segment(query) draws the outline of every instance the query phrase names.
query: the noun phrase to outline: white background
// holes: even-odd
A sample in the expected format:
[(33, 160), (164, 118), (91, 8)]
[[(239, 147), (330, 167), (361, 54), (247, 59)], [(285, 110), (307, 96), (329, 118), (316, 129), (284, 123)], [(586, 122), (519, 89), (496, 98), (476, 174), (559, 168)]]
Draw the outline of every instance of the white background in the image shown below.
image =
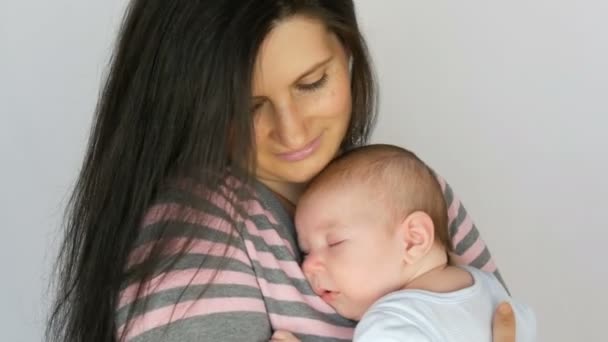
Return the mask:
[[(605, 341), (608, 273), (603, 250), (607, 243), (608, 163), (608, 45), (608, 2), (599, 0), (552, 0), (493, 2), (477, 0), (458, 2), (357, 0), (358, 13), (375, 61), (381, 89), (381, 115), (373, 140), (397, 144), (414, 150), (451, 182), (476, 221), (514, 296), (536, 308), (541, 341)], [(58, 226), (67, 195), (79, 168), (101, 80), (126, 0), (82, 1), (0, 0), (0, 214), (2, 234), (0, 266), (3, 271), (0, 294), (0, 341), (40, 341), (48, 303), (46, 299), (50, 259), (56, 252)]]

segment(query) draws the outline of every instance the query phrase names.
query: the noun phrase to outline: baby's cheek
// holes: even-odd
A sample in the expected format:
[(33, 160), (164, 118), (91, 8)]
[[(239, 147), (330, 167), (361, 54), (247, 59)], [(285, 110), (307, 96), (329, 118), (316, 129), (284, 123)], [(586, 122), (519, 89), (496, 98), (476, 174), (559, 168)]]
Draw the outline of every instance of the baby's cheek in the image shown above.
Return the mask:
[(340, 283), (344, 289), (343, 291), (350, 293), (359, 297), (361, 296), (362, 292), (364, 292), (364, 285), (368, 283), (369, 279), (364, 272), (360, 272), (355, 265), (349, 265), (342, 270), (345, 270), (338, 275)]

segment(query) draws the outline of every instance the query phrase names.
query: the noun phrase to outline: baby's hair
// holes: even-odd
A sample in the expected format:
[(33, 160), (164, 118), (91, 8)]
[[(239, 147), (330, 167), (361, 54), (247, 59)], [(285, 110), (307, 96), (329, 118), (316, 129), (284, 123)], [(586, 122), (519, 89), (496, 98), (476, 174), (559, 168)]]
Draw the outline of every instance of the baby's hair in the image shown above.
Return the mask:
[(441, 243), (448, 251), (453, 251), (448, 232), (447, 208), (441, 187), (434, 172), (412, 152), (397, 146), (381, 144), (365, 146), (350, 150), (333, 161), (319, 174), (310, 183), (306, 193), (312, 193), (317, 189), (326, 188), (330, 186), (369, 186), (378, 197), (369, 200), (383, 200), (397, 219), (404, 219), (413, 212), (420, 211), (427, 213), (431, 218), (435, 228), (435, 240)]

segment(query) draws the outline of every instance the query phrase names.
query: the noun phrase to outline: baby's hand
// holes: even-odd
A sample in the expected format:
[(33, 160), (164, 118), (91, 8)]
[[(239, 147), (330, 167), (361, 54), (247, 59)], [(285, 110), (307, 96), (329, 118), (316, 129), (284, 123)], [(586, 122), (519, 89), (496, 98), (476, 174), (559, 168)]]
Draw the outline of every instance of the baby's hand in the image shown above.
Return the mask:
[(301, 341), (292, 334), (292, 333), (285, 331), (276, 331), (272, 336), (270, 341), (273, 342), (298, 342)]

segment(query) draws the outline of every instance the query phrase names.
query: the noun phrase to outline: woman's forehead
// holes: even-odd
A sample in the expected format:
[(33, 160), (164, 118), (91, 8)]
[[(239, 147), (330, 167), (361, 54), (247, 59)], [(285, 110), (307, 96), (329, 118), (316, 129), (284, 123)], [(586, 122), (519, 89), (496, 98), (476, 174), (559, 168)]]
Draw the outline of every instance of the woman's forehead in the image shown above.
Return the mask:
[(294, 16), (280, 22), (267, 36), (261, 46), (256, 60), (253, 77), (254, 96), (271, 90), (276, 86), (284, 86), (292, 84), (317, 65), (333, 57), (341, 46), (337, 38), (327, 30), (323, 22), (319, 20), (302, 16)]

